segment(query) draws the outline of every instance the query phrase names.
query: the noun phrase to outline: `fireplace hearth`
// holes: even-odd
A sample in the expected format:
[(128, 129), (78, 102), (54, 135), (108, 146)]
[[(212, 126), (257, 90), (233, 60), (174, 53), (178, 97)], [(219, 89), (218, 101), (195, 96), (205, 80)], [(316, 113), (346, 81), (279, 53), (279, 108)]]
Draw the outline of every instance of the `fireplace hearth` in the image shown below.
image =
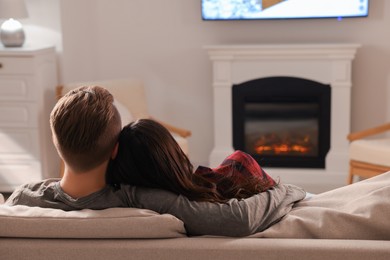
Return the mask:
[(264, 167), (325, 168), (325, 159), (330, 147), (330, 106), (331, 90), (330, 86), (314, 81), (292, 77), (269, 77), (249, 81), (239, 84), (233, 85), (232, 91), (233, 103), (233, 146), (235, 150), (242, 150), (250, 154)]

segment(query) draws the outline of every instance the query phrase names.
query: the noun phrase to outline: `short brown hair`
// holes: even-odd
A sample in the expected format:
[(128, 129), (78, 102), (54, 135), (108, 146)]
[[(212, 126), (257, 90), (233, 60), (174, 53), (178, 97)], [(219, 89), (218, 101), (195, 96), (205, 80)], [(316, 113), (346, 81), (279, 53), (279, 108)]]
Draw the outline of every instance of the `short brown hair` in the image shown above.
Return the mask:
[(50, 124), (53, 136), (53, 141), (60, 156), (74, 172), (80, 172), (86, 171), (94, 168), (109, 159), (117, 141), (121, 128), (121, 121), (119, 113), (113, 103), (114, 99), (110, 92), (102, 87), (96, 86), (83, 86), (69, 92), (60, 99), (52, 110), (50, 117)]

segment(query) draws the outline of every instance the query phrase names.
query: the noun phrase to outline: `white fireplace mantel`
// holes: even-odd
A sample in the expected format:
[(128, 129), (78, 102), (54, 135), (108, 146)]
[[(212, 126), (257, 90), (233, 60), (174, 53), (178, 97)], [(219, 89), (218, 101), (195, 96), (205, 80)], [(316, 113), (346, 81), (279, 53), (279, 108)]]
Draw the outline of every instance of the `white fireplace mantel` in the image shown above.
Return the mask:
[(286, 76), (303, 78), (331, 85), (331, 147), (326, 159), (326, 169), (299, 169), (269, 168), (265, 170), (274, 177), (280, 177), (281, 181), (298, 185), (305, 188), (311, 192), (318, 192), (345, 185), (348, 171), (348, 143), (346, 136), (350, 131), (351, 77), (352, 61), (360, 45), (356, 44), (287, 44), (285, 45), (221, 45), (205, 46), (213, 66), (212, 82), (214, 99), (214, 147), (211, 153), (209, 163), (212, 167), (218, 165), (228, 155), (233, 152), (232, 117), (232, 85), (255, 79), (274, 76)]

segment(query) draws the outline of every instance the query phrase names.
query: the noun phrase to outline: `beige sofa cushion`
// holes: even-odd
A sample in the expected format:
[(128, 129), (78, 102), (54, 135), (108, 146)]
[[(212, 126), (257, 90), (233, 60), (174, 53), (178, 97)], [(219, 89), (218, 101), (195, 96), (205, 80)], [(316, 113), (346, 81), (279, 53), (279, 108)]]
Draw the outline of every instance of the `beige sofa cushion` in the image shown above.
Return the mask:
[(21, 206), (12, 206), (0, 205), (0, 237), (18, 237), (41, 238), (166, 238), (185, 237), (185, 230), (183, 222), (171, 215), (165, 214), (161, 215), (152, 211), (148, 210), (132, 208), (114, 208), (102, 210), (92, 210), (86, 209), (78, 211), (64, 211), (55, 209)]
[(291, 211), (278, 223), (263, 231), (252, 236), (256, 237), (279, 238), (310, 238), (333, 239), (356, 239), (379, 240), (390, 240), (390, 172), (388, 172), (360, 182), (316, 195), (309, 199), (305, 199), (297, 203)]

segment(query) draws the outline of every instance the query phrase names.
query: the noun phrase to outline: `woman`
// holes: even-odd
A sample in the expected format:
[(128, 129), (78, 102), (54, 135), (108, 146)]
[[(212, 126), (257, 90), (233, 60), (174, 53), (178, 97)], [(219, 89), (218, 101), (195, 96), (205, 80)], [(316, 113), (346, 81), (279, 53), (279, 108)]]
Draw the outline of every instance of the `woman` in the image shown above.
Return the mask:
[(246, 198), (275, 186), (276, 182), (267, 174), (261, 168), (251, 156), (240, 151), (235, 152), (224, 160), (222, 164), (216, 168), (212, 169), (200, 166), (194, 173), (192, 164), (167, 129), (157, 122), (149, 119), (141, 119), (124, 126), (119, 138), (119, 148), (117, 157), (110, 163), (107, 175), (107, 183), (112, 184), (122, 183), (155, 188), (165, 189), (186, 196), (191, 200), (215, 202), (225, 202), (232, 198)]

